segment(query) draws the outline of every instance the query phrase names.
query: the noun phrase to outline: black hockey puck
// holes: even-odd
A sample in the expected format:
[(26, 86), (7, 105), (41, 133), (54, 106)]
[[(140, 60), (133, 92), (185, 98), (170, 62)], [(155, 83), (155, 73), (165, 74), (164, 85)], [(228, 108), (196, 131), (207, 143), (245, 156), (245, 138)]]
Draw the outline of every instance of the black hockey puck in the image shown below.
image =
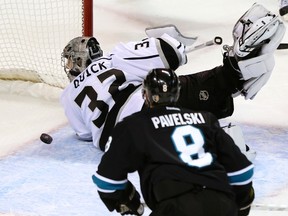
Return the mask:
[(50, 143), (54, 140), (53, 139), (49, 134), (43, 133), (42, 133), (40, 137), (40, 140), (45, 143), (48, 144), (52, 144)]

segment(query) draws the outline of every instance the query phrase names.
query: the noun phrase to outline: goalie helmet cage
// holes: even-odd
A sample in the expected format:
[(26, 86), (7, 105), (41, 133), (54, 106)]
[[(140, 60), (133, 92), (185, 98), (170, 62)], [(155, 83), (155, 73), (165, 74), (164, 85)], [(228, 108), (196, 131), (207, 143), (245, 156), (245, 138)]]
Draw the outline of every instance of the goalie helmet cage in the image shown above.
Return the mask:
[(61, 53), (66, 44), (73, 38), (81, 35), (86, 36), (93, 36), (93, 0), (2, 0), (0, 7), (0, 28), (1, 32), (0, 37), (0, 79), (9, 80), (20, 80), (43, 83), (53, 86), (63, 88), (69, 83), (68, 79), (61, 65)]

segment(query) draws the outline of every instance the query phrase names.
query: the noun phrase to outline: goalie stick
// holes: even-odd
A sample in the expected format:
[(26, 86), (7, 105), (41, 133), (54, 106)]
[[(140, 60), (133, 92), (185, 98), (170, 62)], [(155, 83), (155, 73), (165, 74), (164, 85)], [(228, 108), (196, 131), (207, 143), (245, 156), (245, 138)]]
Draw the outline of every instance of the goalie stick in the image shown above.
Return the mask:
[(264, 204), (252, 204), (251, 209), (254, 210), (270, 211), (288, 211), (288, 206), (286, 205), (280, 205)]
[(217, 45), (221, 45), (222, 43), (222, 38), (218, 36), (217, 36), (212, 40), (210, 40), (206, 42), (195, 46), (187, 47), (185, 48), (185, 52), (187, 53), (203, 48), (208, 46)]
[(288, 43), (280, 43), (278, 47), (276, 48), (279, 49), (277, 50), (288, 49)]
[[(286, 205), (277, 205), (261, 204), (252, 204), (251, 209), (251, 210), (262, 211), (288, 211), (288, 206)], [(142, 202), (143, 206), (147, 208), (149, 208), (145, 202)]]
[(160, 37), (165, 33), (172, 37), (181, 42), (186, 46), (185, 51), (187, 53), (212, 45), (218, 45), (222, 44), (222, 38), (218, 36), (217, 36), (212, 40), (210, 40), (204, 43), (200, 44), (196, 46), (192, 46), (195, 42), (197, 39), (197, 37), (192, 37), (184, 36), (175, 25), (171, 24), (160, 26), (145, 28), (145, 32), (148, 37)]
[[(184, 36), (175, 25), (171, 24), (167, 24), (169, 25), (165, 25), (153, 27), (147, 27), (145, 30), (145, 32), (148, 37), (159, 37), (163, 34), (165, 33), (176, 39), (181, 42), (187, 47), (193, 45), (197, 39), (197, 37), (192, 37)], [(206, 43), (193, 47), (187, 48), (188, 52), (194, 51), (194, 50), (208, 46), (216, 44), (218, 44), (218, 45), (222, 43), (222, 38), (218, 37), (221, 39), (221, 43), (217, 43), (211, 44), (210, 45), (211, 41), (205, 42), (209, 44), (203, 45)], [(288, 49), (288, 43), (281, 43), (277, 48), (278, 50), (287, 49)]]

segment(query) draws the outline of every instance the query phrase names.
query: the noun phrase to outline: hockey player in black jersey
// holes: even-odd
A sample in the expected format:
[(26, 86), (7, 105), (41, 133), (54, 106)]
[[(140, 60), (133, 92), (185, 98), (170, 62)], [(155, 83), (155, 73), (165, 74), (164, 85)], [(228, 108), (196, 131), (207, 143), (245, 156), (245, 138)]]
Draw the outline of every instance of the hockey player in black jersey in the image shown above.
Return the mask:
[[(79, 139), (92, 141), (95, 146), (103, 150), (108, 137), (115, 124), (127, 116), (141, 110), (144, 103), (141, 93), (140, 85), (150, 69), (162, 67), (176, 69), (187, 62), (184, 44), (164, 32), (161, 37), (152, 37), (139, 41), (118, 44), (110, 53), (103, 56), (103, 52), (95, 37), (77, 37), (70, 41), (64, 49), (62, 54), (65, 71), (71, 83), (65, 88), (61, 96), (61, 101), (70, 124)], [(180, 106), (196, 110), (204, 110), (212, 112), (218, 119), (231, 116), (234, 110), (233, 99), (236, 95), (242, 95), (247, 99), (253, 99), (269, 79), (274, 67), (274, 52), (281, 41), (285, 31), (285, 26), (281, 20), (262, 6), (256, 4), (244, 14), (234, 27), (233, 31), (234, 45), (225, 49), (223, 64), (209, 70), (180, 76), (182, 87), (178, 102)]]
[(221, 128), (217, 119), (213, 114), (205, 111), (195, 111), (175, 106), (180, 93), (180, 82), (173, 70), (159, 68), (151, 70), (144, 81), (142, 92), (147, 108), (130, 116), (126, 117), (123, 121), (117, 124), (106, 146), (106, 150), (96, 172), (92, 177), (93, 181), (97, 186), (100, 197), (110, 211), (116, 210), (122, 215), (129, 214), (142, 215), (144, 210), (143, 206), (140, 202), (140, 196), (131, 182), (127, 179), (128, 173), (139, 171), (141, 189), (145, 202), (152, 211), (151, 216), (225, 216), (248, 215), (254, 198), (254, 191), (252, 185), (253, 165), (241, 152), (229, 135)]

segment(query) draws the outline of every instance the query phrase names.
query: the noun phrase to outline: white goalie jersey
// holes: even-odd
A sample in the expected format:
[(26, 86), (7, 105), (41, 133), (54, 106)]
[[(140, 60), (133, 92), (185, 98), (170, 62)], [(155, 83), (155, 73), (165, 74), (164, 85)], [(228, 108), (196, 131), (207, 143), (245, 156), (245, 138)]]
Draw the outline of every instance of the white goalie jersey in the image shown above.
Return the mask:
[(137, 42), (121, 43), (115, 47), (111, 53), (105, 57), (102, 57), (93, 62), (65, 88), (61, 96), (61, 103), (64, 108), (65, 113), (72, 128), (80, 140), (93, 140), (93, 144), (97, 147), (103, 150), (110, 134), (116, 123), (120, 121), (125, 117), (133, 113), (141, 110), (144, 104), (141, 92), (141, 85), (149, 70), (156, 68), (171, 68), (175, 70), (181, 65), (186, 64), (186, 56), (184, 50), (184, 45), (166, 34), (159, 38), (148, 38)]

